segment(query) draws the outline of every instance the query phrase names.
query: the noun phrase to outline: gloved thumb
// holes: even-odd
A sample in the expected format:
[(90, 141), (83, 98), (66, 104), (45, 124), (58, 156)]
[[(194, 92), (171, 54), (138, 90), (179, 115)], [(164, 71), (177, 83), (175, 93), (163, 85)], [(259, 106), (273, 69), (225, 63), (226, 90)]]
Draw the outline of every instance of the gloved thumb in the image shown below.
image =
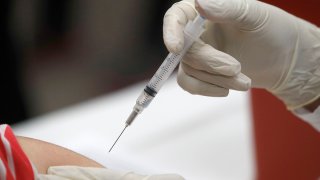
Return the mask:
[(240, 28), (244, 30), (253, 30), (257, 28), (263, 24), (266, 20), (268, 16), (268, 13), (263, 3), (255, 0), (195, 0), (195, 6), (198, 12), (203, 16), (209, 20), (216, 23), (231, 23), (236, 25)]

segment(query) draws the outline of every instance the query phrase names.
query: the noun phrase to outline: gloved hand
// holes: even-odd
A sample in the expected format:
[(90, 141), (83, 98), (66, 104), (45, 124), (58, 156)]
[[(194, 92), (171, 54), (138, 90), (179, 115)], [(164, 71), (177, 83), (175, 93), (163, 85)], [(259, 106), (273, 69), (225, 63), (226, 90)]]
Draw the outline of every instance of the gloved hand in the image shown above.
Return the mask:
[(178, 175), (173, 174), (153, 175), (149, 176), (139, 175), (132, 172), (119, 172), (104, 168), (100, 168), (72, 166), (53, 166), (48, 168), (48, 174), (46, 175), (40, 175), (39, 178), (41, 180), (181, 180), (185, 179)]
[[(200, 40), (192, 46), (181, 63), (178, 74), (178, 82), (181, 87), (193, 94), (199, 94), (209, 96), (226, 96), (229, 89), (246, 90), (250, 87), (250, 77), (252, 81), (252, 87), (265, 88), (282, 100), (290, 110), (301, 107), (317, 99), (320, 94), (320, 32), (317, 27), (278, 8), (256, 0), (197, 0), (195, 6), (199, 13), (209, 20), (206, 29)], [(171, 52), (179, 52), (183, 46), (183, 29), (188, 20), (192, 20), (196, 15), (193, 0), (184, 0), (173, 5), (164, 16), (163, 35), (167, 49)]]

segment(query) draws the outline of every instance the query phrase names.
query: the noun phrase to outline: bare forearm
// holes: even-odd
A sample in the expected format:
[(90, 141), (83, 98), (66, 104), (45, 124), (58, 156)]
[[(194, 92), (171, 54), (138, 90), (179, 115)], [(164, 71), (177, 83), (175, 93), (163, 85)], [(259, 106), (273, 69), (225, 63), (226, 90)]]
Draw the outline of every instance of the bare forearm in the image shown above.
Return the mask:
[(65, 148), (39, 140), (23, 137), (17, 137), (19, 143), (26, 154), (36, 167), (39, 173), (45, 174), (48, 168), (48, 167), (52, 166), (71, 165), (87, 167), (104, 167), (98, 163), (79, 154)]

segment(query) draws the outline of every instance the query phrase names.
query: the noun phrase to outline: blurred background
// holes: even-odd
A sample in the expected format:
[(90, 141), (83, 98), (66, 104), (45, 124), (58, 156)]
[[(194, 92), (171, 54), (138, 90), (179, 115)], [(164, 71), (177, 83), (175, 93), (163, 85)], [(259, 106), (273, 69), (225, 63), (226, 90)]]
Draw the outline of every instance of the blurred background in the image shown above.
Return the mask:
[(0, 24), (1, 30), (2, 55), (1, 62), (0, 122), (11, 124), (87, 100), (119, 89), (141, 80), (151, 77), (167, 53), (162, 38), (162, 21), (164, 13), (175, 1), (171, 0), (152, 1), (144, 0), (137, 0), (133, 1), (125, 0), (112, 1), (108, 0), (99, 1), (71, 0), (28, 0), (12, 1), (6, 0), (0, 2), (1, 16)]

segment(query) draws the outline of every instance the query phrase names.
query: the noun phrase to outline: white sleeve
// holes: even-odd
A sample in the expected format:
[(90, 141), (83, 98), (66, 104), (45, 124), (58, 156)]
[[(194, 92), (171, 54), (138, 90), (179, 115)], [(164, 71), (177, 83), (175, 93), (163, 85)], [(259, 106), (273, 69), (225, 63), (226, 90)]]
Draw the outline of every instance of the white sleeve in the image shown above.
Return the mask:
[(320, 132), (320, 106), (316, 108), (317, 109), (313, 111), (315, 112), (311, 112), (304, 108), (300, 108), (296, 110), (293, 111), (293, 114), (300, 118), (302, 120), (308, 123), (313, 127), (319, 132)]

